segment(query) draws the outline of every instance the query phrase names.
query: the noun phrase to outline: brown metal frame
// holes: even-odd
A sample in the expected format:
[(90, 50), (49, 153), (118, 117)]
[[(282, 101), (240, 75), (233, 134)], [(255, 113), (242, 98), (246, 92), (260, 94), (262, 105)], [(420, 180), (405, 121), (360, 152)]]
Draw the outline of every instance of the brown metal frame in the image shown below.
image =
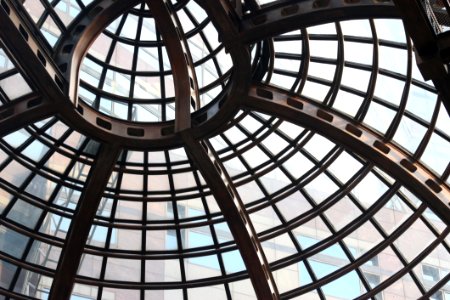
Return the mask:
[(104, 190), (110, 178), (115, 163), (120, 152), (120, 148), (116, 145), (104, 144), (99, 151), (98, 157), (89, 173), (85, 188), (79, 200), (80, 204), (74, 215), (73, 221), (69, 229), (68, 236), (62, 251), (60, 261), (57, 268), (49, 297), (49, 299), (70, 299), (72, 289), (83, 251), (94, 218), (100, 202), (103, 196)]
[[(406, 29), (414, 42), (416, 57), (420, 71), (426, 80), (432, 80), (435, 86), (442, 96), (442, 101), (446, 108), (450, 116), (450, 87), (449, 60), (448, 54), (450, 50), (449, 35), (444, 33), (436, 33), (420, 1), (393, 0), (395, 4), (398, 8), (404, 21)], [(446, 0), (445, 4), (448, 8), (448, 3)], [(450, 13), (447, 7), (447, 13)]]
[(325, 20), (342, 21), (350, 19), (369, 18), (376, 16), (382, 16), (386, 18), (394, 18), (399, 17), (399, 13), (391, 1), (366, 0), (352, 1), (324, 1), (318, 0), (296, 1), (291, 1), (276, 2), (248, 15), (243, 17), (241, 28), (240, 39), (244, 42), (250, 44), (275, 35), (310, 26), (323, 24)]
[[(175, 23), (173, 13), (168, 6), (167, 1), (161, 0), (156, 1), (146, 1), (153, 14), (156, 24), (164, 24), (164, 26), (158, 26), (159, 31), (163, 39), (167, 49), (167, 53), (172, 67), (175, 87), (175, 126), (174, 131), (177, 132), (191, 128), (190, 119), (190, 113), (191, 91), (190, 80), (194, 80), (190, 77), (190, 73), (193, 73), (192, 58), (190, 62), (188, 58), (189, 56), (187, 52), (186, 42), (180, 32), (179, 24)], [(197, 103), (198, 99), (193, 101)]]
[(31, 95), (0, 107), (0, 136), (4, 136), (16, 130), (29, 124), (54, 115), (56, 111), (55, 105), (46, 98), (36, 95)]
[(431, 173), (418, 163), (411, 162), (410, 157), (393, 144), (383, 142), (383, 137), (359, 124), (355, 123), (350, 119), (336, 113), (330, 109), (303, 98), (301, 98), (270, 86), (253, 85), (245, 102), (246, 107), (274, 115), (291, 122), (311, 129), (326, 136), (340, 144), (345, 146), (374, 162), (388, 173), (397, 178), (406, 186), (415, 192), (444, 220), (450, 220), (450, 211), (449, 207), (450, 189)]
[(192, 160), (199, 169), (216, 199), (218, 204), (222, 211), (239, 249), (247, 269), (258, 299), (279, 299), (278, 292), (264, 252), (245, 208), (226, 171), (211, 147), (207, 143), (196, 141), (189, 135), (182, 133), (183, 140)]
[[(89, 46), (110, 20), (138, 2), (104, 0), (97, 2), (75, 21), (57, 46), (56, 65), (39, 38), (8, 0), (2, 0), (0, 10), (0, 38), (18, 62), (19, 66), (38, 92), (0, 107), (0, 137), (32, 123), (56, 115), (72, 127), (101, 141), (101, 147), (87, 179), (66, 240), (47, 240), (52, 245), (64, 246), (57, 270), (42, 269), (2, 254), (2, 258), (21, 267), (55, 277), (49, 299), (69, 299), (74, 282), (99, 283), (76, 275), (82, 252), (102, 255), (99, 250), (85, 245), (92, 224), (102, 224), (95, 214), (113, 169), (121, 164), (117, 160), (121, 149), (160, 149), (184, 145), (193, 164), (207, 182), (210, 192), (200, 191), (202, 197), (210, 193), (216, 198), (240, 251), (248, 271), (219, 280), (218, 283), (250, 277), (259, 299), (277, 299), (300, 295), (321, 286), (358, 267), (372, 256), (388, 246), (416, 220), (428, 206), (444, 221), (450, 221), (450, 190), (446, 184), (417, 161), (431, 136), (432, 130), (428, 130), (427, 137), (416, 154), (410, 155), (379, 134), (328, 107), (268, 85), (250, 84), (252, 71), (248, 44), (304, 26), (319, 24), (331, 20), (342, 20), (358, 17), (396, 17), (399, 13), (390, 2), (367, 0), (337, 4), (329, 1), (281, 1), (248, 15), (242, 13), (241, 1), (235, 8), (226, 0), (216, 1), (202, 0), (198, 1), (211, 17), (238, 70), (234, 70), (228, 90), (210, 106), (193, 114), (191, 119), (189, 108), (192, 92), (198, 93), (198, 87), (191, 87), (188, 79), (193, 61), (185, 63), (185, 40), (176, 27), (176, 22), (160, 31), (168, 47), (178, 91), (176, 97), (179, 109), (175, 123), (137, 125), (101, 115), (92, 108), (77, 102), (76, 91), (80, 63)], [(243, 131), (238, 118), (231, 120), (240, 109), (263, 112), (280, 119), (275, 127), (269, 122), (261, 121), (266, 135), (275, 132), (281, 135), (277, 128), (281, 121), (288, 121), (324, 135), (340, 145), (320, 164), (315, 173), (304, 175), (313, 178), (322, 172), (345, 147), (371, 162), (346, 186), (342, 185), (341, 193), (345, 194), (369, 171), (373, 163), (395, 178), (424, 201), (411, 218), (364, 257), (352, 260), (349, 266), (301, 288), (279, 295), (271, 271), (304, 259), (334, 243), (341, 241), (348, 231), (336, 232), (332, 238), (294, 257), (269, 265), (260, 242), (297, 226), (313, 216), (302, 217), (274, 230), (257, 234), (251, 223), (250, 214), (262, 207), (276, 202), (275, 197), (267, 204), (244, 206), (234, 186), (240, 179), (229, 177), (221, 161), (221, 153), (215, 151), (205, 139), (235, 124)], [(409, 263), (393, 277), (364, 296), (372, 296), (408, 272), (450, 233), (448, 228), (441, 234), (433, 231), (437, 239), (414, 261)], [(170, 18), (171, 13), (164, 1), (146, 1), (160, 24)], [(35, 239), (45, 239), (36, 232), (31, 232), (6, 220), (0, 220), (1, 224)], [(372, 217), (382, 204), (381, 199), (379, 206), (371, 209), (369, 214), (354, 221), (350, 226), (355, 226)], [(336, 194), (316, 209), (318, 215), (340, 198)], [(264, 138), (248, 133), (248, 140), (252, 141), (245, 149), (256, 146)], [(198, 253), (185, 255), (218, 254), (222, 249), (200, 249)], [(255, 179), (259, 170), (255, 169), (242, 176), (242, 181)], [(230, 142), (229, 147), (239, 158), (244, 149)], [(124, 228), (145, 228), (146, 224), (125, 224)], [(2, 289), (0, 293), (17, 298), (27, 298)], [(104, 256), (128, 257), (129, 253), (115, 253), (111, 252)], [(275, 56), (271, 51), (262, 52), (273, 57), (262, 60), (269, 65)], [(399, 185), (395, 184), (384, 200), (397, 191)], [(124, 287), (142, 288), (143, 284), (123, 284)], [(23, 159), (19, 150), (9, 150), (17, 158)], [(300, 188), (299, 181), (292, 180), (292, 189)], [(38, 172), (41, 162), (31, 167), (34, 172)], [(210, 226), (215, 223), (210, 219), (202, 222)], [(56, 208), (39, 205), (50, 212)], [(403, 106), (394, 125), (398, 126)], [(173, 254), (183, 257), (181, 248)], [(188, 287), (206, 283), (187, 283)], [(272, 168), (281, 167), (281, 159)], [(176, 217), (176, 229), (182, 222)], [(432, 127), (438, 118), (435, 111)], [(151, 254), (139, 253), (144, 258)], [(36, 137), (44, 132), (35, 131)], [(171, 176), (175, 173), (168, 165)], [(273, 71), (273, 64), (266, 69)], [(71, 96), (71, 102), (63, 90)], [(260, 171), (268, 173), (270, 168)], [(298, 141), (290, 141), (293, 146)]]

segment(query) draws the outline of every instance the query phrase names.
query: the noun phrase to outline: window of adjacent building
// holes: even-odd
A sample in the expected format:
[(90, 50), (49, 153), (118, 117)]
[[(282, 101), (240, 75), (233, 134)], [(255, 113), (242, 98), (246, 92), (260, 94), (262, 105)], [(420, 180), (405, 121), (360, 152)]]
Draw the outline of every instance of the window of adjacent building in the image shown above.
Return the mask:
[(439, 269), (436, 267), (428, 265), (422, 265), (423, 278), (426, 280), (430, 281), (435, 282), (439, 281), (440, 278), (439, 273)]

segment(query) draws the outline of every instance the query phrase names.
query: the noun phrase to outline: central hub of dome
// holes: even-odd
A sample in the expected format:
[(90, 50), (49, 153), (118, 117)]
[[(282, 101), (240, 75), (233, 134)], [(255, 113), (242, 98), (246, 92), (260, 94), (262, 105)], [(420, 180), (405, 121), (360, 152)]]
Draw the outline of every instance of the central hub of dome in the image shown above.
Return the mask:
[[(176, 119), (177, 104), (184, 102), (190, 113), (200, 109), (216, 99), (227, 83), (231, 72), (232, 60), (218, 40), (218, 33), (205, 12), (195, 1), (181, 1), (171, 0), (165, 4), (166, 13), (162, 13), (147, 5), (148, 1), (143, 1), (114, 20), (96, 39), (89, 49), (80, 67), (78, 94), (79, 99), (101, 113), (111, 117), (137, 123), (170, 121)], [(179, 89), (187, 90), (183, 99), (177, 99), (180, 95)], [(182, 53), (175, 51), (182, 48)], [(174, 29), (171, 34), (170, 28)]]

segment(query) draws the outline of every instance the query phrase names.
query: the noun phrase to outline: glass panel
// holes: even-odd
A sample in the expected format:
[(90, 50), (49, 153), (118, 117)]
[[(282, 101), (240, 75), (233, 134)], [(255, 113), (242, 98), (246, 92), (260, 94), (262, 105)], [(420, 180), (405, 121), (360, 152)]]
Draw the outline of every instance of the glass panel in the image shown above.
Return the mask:
[(140, 274), (141, 262), (138, 260), (127, 259), (115, 258), (109, 257), (107, 262), (105, 274), (105, 280), (112, 280), (132, 282), (140, 282)]
[(225, 289), (223, 285), (218, 285), (220, 286), (213, 286), (197, 288), (192, 288), (188, 289), (188, 295), (189, 299), (195, 299), (208, 298), (220, 300), (224, 300), (228, 299)]
[(179, 260), (173, 259), (168, 259), (164, 260), (146, 260), (145, 265), (145, 282), (181, 282), (181, 275), (180, 264)]
[(0, 260), (0, 287), (1, 287), (5, 289), (9, 289), (10, 286), (14, 277), (15, 271), (16, 273), (17, 268), (16, 266), (2, 260)]
[(32, 91), (29, 85), (28, 84), (21, 75), (17, 73), (17, 74), (7, 77), (4, 79), (0, 80), (0, 87), (4, 92), (9, 99), (12, 100), (16, 99), (20, 97), (31, 93)]
[(1, 251), (16, 258), (21, 258), (24, 252), (28, 242), (29, 238), (23, 235), (1, 225), (0, 226), (0, 251)]
[(35, 240), (27, 256), (27, 262), (29, 262), (39, 266), (44, 266), (51, 269), (56, 270), (59, 260), (61, 252), (61, 248), (56, 246), (51, 245), (41, 242)]
[(31, 229), (35, 228), (36, 225), (42, 213), (42, 209), (36, 207), (30, 204), (19, 199), (14, 204), (7, 217), (12, 220), (27, 227)]

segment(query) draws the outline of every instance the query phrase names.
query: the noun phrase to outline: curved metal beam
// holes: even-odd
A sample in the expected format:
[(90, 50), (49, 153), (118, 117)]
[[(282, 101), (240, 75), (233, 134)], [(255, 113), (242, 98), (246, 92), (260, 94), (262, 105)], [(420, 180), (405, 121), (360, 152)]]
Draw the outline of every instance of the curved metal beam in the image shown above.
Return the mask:
[(449, 35), (445, 34), (437, 34), (434, 28), (439, 24), (432, 24), (424, 9), (422, 4), (415, 0), (394, 0), (401, 14), (405, 27), (414, 43), (414, 49), (419, 69), (426, 80), (432, 80), (434, 85), (442, 96), (443, 102), (448, 114), (450, 115), (450, 75), (445, 57), (450, 51)]
[(60, 38), (55, 50), (55, 59), (69, 85), (67, 91), (75, 106), (67, 106), (62, 110), (61, 115), (66, 122), (75, 127), (81, 132), (99, 140), (108, 141), (135, 148), (146, 149), (152, 148), (159, 149), (169, 146), (180, 145), (181, 141), (174, 133), (174, 122), (148, 123), (134, 123), (113, 118), (99, 113), (90, 106), (82, 102), (78, 102), (77, 93), (79, 78), (79, 70), (83, 57), (95, 39), (110, 22), (129, 9), (138, 4), (141, 0), (120, 1), (110, 0), (101, 0), (91, 4), (73, 20), (64, 36)]
[(276, 3), (244, 17), (241, 23), (241, 29), (240, 36), (241, 42), (249, 44), (254, 43), (268, 37), (305, 27), (312, 26), (335, 21), (341, 21), (350, 19), (382, 17), (387, 18), (399, 17), (399, 13), (397, 9), (391, 1), (369, 0), (347, 1), (315, 0), (297, 1), (284, 1), (280, 4)]
[(63, 92), (64, 83), (63, 78), (50, 55), (47, 53), (46, 48), (42, 46), (43, 42), (39, 40), (34, 31), (17, 10), (10, 0), (2, 0), (0, 7), (0, 39), (4, 42), (6, 46), (20, 64), (19, 68), (26, 74), (35, 87), (46, 97), (53, 101), (60, 101), (66, 98)]
[(195, 119), (198, 123), (192, 129), (192, 133), (195, 138), (199, 139), (216, 133), (228, 123), (223, 120), (231, 120), (234, 115), (238, 112), (242, 99), (247, 93), (251, 80), (251, 65), (250, 52), (249, 47), (239, 41), (239, 19), (234, 9), (228, 1), (224, 0), (215, 1), (205, 0), (196, 0), (207, 13), (219, 33), (219, 41), (223, 43), (227, 52), (229, 53), (232, 59), (234, 68), (230, 80), (228, 89), (222, 98), (208, 106), (206, 110)]
[(247, 213), (243, 203), (234, 187), (224, 167), (218, 158), (214, 150), (208, 145), (195, 140), (190, 134), (186, 132), (181, 133), (188, 154), (203, 176), (218, 204), (224, 216), (239, 249), (254, 288), (256, 295), (258, 299), (279, 299), (279, 295), (261, 245), (255, 230)]
[[(78, 71), (82, 58), (95, 38), (107, 25), (110, 20), (137, 4), (139, 0), (125, 1), (101, 0), (90, 5), (73, 21), (65, 34), (59, 41), (55, 51), (56, 60), (65, 77), (70, 84), (69, 94), (76, 104), (76, 111), (67, 105), (62, 109), (61, 116), (65, 122), (75, 127), (81, 132), (99, 140), (110, 141), (138, 149), (163, 149), (169, 147), (181, 146), (182, 140), (176, 133), (174, 121), (154, 123), (134, 123), (113, 118), (99, 113), (88, 105), (81, 102), (77, 103), (74, 94), (78, 81)], [(193, 134), (197, 137), (211, 135), (221, 129), (224, 124), (223, 120), (230, 119), (237, 112), (242, 95), (246, 95), (251, 76), (250, 57), (248, 47), (236, 42), (238, 35), (238, 23), (230, 21), (230, 16), (235, 12), (224, 10), (217, 2), (198, 0), (207, 12), (222, 37), (226, 36), (228, 40), (222, 41), (233, 60), (233, 64), (239, 67), (239, 72), (233, 72), (229, 85), (220, 98), (191, 115), (192, 128)]]
[(410, 157), (393, 144), (383, 142), (383, 137), (358, 123), (333, 111), (331, 108), (322, 106), (309, 100), (292, 95), (285, 91), (274, 87), (254, 84), (250, 90), (243, 106), (284, 119), (296, 124), (313, 130), (348, 148), (374, 163), (388, 174), (396, 178), (406, 187), (417, 194), (444, 222), (450, 223), (450, 189), (444, 184), (440, 184), (440, 180), (419, 163), (412, 163)]
[(0, 107), (0, 138), (23, 127), (44, 119), (57, 113), (56, 106), (48, 98), (44, 98), (33, 94), (19, 100), (16, 100)]
[(147, 0), (146, 2), (152, 12), (157, 27), (163, 39), (173, 72), (175, 95), (175, 132), (181, 131), (190, 128), (191, 124), (190, 115), (190, 104), (191, 92), (188, 68), (193, 63), (188, 61), (187, 45), (183, 44), (184, 39), (181, 35), (180, 28), (176, 25), (175, 20), (166, 0)]
[[(195, 111), (201, 107), (198, 82), (195, 69), (194, 62), (185, 33), (181, 22), (177, 14), (173, 12), (174, 8), (173, 5), (168, 2), (164, 0), (171, 16), (174, 24), (177, 29), (178, 38), (185, 56), (186, 66), (188, 70), (190, 95), (190, 99), (188, 101)], [(154, 16), (156, 22), (156, 16)]]
[(89, 173), (84, 190), (79, 200), (79, 205), (73, 217), (73, 220), (68, 232), (66, 242), (63, 248), (48, 300), (69, 300), (79, 265), (92, 223), (113, 169), (115, 163), (120, 152), (121, 148), (117, 145), (103, 144), (100, 149), (94, 164)]
[(92, 3), (72, 21), (65, 34), (59, 40), (55, 48), (55, 52), (56, 62), (63, 73), (63, 75), (68, 83), (68, 87), (66, 88), (66, 92), (75, 106), (78, 104), (78, 94), (79, 70), (82, 60), (89, 48), (96, 38), (109, 23), (122, 13), (127, 10), (138, 4), (140, 0), (121, 1), (109, 0), (103, 0)]

